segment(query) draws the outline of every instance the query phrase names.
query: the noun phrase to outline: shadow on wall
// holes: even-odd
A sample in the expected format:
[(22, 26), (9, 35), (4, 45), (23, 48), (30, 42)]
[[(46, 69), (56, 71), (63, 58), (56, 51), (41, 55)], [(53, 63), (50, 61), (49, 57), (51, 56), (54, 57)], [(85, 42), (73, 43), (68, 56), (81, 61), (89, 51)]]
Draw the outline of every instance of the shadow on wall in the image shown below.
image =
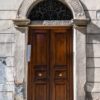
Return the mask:
[[(93, 57), (94, 59), (94, 51), (93, 44), (95, 40), (96, 42), (94, 43), (98, 42), (96, 43), (100, 43), (100, 38), (98, 37), (97, 39), (96, 35), (98, 35), (95, 33), (100, 33), (100, 27), (95, 24), (92, 22), (90, 22), (87, 27), (88, 27), (88, 32), (87, 33), (89, 34), (86, 34), (86, 44), (87, 42), (86, 47), (86, 53), (87, 51), (86, 58), (87, 56), (86, 60), (87, 59), (90, 58), (91, 60), (91, 64), (86, 64), (86, 69), (87, 67), (86, 72), (86, 83), (84, 87), (84, 89), (86, 93), (85, 100), (93, 100), (93, 97), (92, 92), (94, 87), (95, 77), (95, 63)], [(87, 11), (86, 16), (88, 18), (91, 20), (91, 18), (87, 8), (84, 4), (85, 3), (81, 2), (85, 10)], [(92, 38), (90, 39), (89, 35), (90, 37), (92, 34)], [(86, 63), (88, 63), (87, 60), (86, 61)], [(91, 66), (88, 66), (89, 65)]]

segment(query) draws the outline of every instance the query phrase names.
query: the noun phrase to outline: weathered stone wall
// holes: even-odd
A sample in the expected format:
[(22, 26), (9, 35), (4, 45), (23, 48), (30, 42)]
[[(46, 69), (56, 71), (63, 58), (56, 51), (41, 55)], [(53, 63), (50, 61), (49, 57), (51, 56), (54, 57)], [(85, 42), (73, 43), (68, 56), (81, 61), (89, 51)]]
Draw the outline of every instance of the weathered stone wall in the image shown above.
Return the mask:
[(86, 47), (87, 53), (87, 78), (86, 76), (87, 80), (87, 84), (86, 88), (87, 94), (86, 93), (87, 99), (85, 100), (100, 100), (100, 0), (81, 0), (82, 3), (87, 16), (87, 17), (91, 18), (91, 21), (89, 25), (88, 23), (87, 30), (87, 37), (86, 35), (87, 39), (86, 41), (87, 45)]
[(14, 79), (15, 69), (14, 60), (15, 38), (15, 31), (14, 26), (12, 20), (13, 19), (17, 18), (16, 17), (17, 12), (20, 5), (22, 1), (23, 0), (0, 0), (0, 100), (14, 100), (15, 90)]
[[(14, 27), (14, 25), (12, 19), (15, 19), (16, 17), (17, 12), (23, 0), (0, 0), (0, 100), (14, 100), (15, 92), (16, 88), (15, 87), (15, 71), (16, 71), (14, 58), (16, 46), (15, 43), (16, 42), (15, 37), (16, 30)], [(100, 0), (81, 0), (83, 6), (86, 13), (87, 17), (91, 18), (91, 20), (90, 24), (88, 24), (87, 28), (87, 32), (86, 36), (87, 38), (86, 43), (87, 43), (86, 47), (87, 53), (87, 82), (86, 87), (87, 95), (86, 93), (87, 99), (85, 100), (100, 100)]]

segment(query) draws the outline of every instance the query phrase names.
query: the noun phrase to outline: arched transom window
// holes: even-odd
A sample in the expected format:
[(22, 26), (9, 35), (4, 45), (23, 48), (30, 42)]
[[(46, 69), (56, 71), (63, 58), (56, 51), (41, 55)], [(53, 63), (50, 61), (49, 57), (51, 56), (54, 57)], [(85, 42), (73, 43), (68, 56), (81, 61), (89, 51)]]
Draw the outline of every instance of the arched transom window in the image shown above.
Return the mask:
[(33, 21), (36, 20), (71, 20), (73, 17), (71, 10), (68, 8), (70, 7), (68, 7), (64, 4), (61, 2), (57, 0), (45, 0), (38, 3), (38, 4), (34, 6), (29, 15), (28, 18)]

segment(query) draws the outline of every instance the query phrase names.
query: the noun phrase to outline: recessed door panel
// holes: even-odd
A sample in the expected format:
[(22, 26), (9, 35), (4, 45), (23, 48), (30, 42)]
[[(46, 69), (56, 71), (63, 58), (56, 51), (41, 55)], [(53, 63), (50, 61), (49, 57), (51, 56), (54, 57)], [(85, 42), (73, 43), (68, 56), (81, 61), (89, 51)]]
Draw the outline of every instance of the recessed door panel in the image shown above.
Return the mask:
[(55, 63), (60, 64), (66, 64), (66, 34), (62, 33), (55, 33), (54, 37), (55, 35), (54, 39), (55, 37), (55, 44), (54, 42), (55, 48)]
[(36, 60), (37, 64), (47, 64), (47, 45), (48, 47), (47, 40), (47, 34), (42, 34), (44, 33), (40, 34), (38, 34), (40, 33), (36, 34)]

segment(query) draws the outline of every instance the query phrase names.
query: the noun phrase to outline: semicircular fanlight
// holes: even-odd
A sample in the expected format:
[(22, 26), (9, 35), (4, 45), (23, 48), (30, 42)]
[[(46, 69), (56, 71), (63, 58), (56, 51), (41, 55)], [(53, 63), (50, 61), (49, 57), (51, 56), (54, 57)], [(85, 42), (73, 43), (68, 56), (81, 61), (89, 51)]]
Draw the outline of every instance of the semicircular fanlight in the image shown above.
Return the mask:
[(33, 8), (30, 13), (28, 17), (29, 19), (34, 21), (35, 20), (71, 20), (73, 17), (71, 10), (65, 5), (59, 1), (55, 0), (46, 0), (42, 1), (39, 3), (34, 7)]

